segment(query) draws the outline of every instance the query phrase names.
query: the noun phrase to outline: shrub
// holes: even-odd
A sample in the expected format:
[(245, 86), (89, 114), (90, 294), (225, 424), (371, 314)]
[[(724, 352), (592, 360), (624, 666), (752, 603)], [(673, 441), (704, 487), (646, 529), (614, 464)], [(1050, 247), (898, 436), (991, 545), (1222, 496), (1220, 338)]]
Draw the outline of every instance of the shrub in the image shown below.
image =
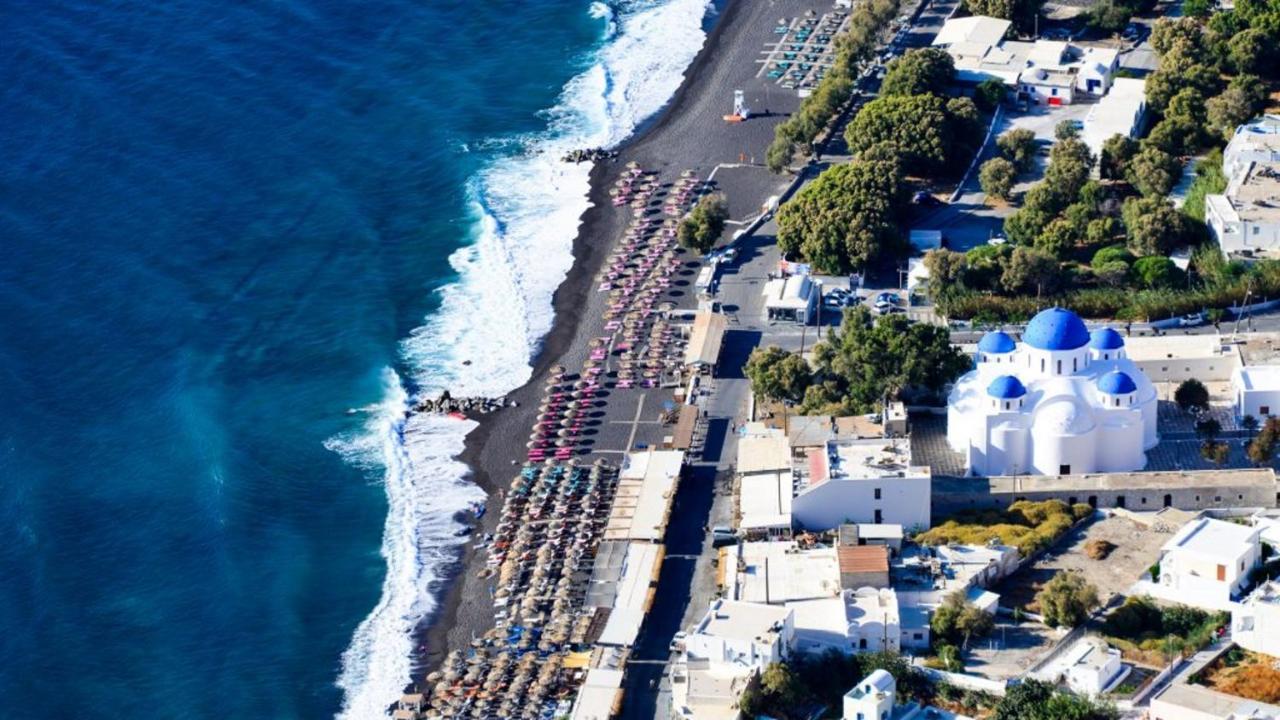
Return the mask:
[(1015, 547), (1024, 557), (1051, 545), (1068, 530), (1077, 518), (1075, 510), (1058, 499), (1037, 502), (1017, 501), (1003, 511), (973, 511), (960, 513), (916, 537), (917, 542), (927, 545), (961, 544), (982, 545), (992, 540)]
[(1067, 626), (1074, 627), (1080, 624), (1099, 603), (1097, 589), (1085, 581), (1082, 576), (1075, 572), (1065, 571), (1057, 574), (1036, 594), (1036, 601), (1046, 624), (1051, 627)]
[(715, 193), (702, 198), (698, 203), (682, 221), (679, 227), (678, 236), (681, 245), (704, 254), (713, 247), (723, 231), (729, 215), (727, 200), (722, 193)]
[(1085, 544), (1084, 551), (1087, 557), (1096, 560), (1101, 560), (1106, 558), (1116, 547), (1113, 543), (1103, 539), (1096, 538), (1089, 541)]

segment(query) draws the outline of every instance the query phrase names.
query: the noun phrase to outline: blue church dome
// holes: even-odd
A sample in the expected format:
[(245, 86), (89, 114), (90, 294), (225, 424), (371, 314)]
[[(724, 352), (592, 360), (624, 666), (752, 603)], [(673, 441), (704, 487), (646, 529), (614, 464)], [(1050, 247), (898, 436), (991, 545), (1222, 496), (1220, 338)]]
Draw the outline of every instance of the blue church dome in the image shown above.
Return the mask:
[(1132, 378), (1126, 373), (1119, 371), (1112, 371), (1102, 376), (1098, 381), (1097, 385), (1099, 390), (1104, 393), (1112, 395), (1123, 395), (1135, 392), (1137, 388), (1136, 384)]
[(1022, 339), (1032, 347), (1043, 350), (1054, 351), (1074, 350), (1083, 347), (1089, 343), (1090, 335), (1083, 321), (1072, 311), (1056, 307), (1044, 310), (1034, 316), (1027, 326)]
[(981, 338), (977, 346), (979, 351), (987, 353), (1007, 353), (1016, 350), (1016, 343), (1011, 337), (1002, 331), (993, 331), (986, 334)]
[(1116, 350), (1124, 347), (1124, 339), (1117, 331), (1108, 327), (1093, 331), (1090, 335), (1089, 347), (1094, 349), (1103, 350)]
[(1018, 378), (1010, 375), (1002, 375), (993, 380), (986, 390), (990, 396), (1001, 399), (1014, 399), (1024, 396), (1027, 392), (1025, 387)]

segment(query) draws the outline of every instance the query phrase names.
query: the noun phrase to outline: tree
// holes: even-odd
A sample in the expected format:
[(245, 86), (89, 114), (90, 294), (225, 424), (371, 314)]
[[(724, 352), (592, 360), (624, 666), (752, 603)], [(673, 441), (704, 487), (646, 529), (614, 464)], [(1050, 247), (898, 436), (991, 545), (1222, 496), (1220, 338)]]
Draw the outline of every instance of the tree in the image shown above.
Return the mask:
[(1238, 87), (1229, 87), (1220, 94), (1208, 100), (1206, 104), (1206, 118), (1210, 131), (1219, 138), (1229, 139), (1237, 127), (1253, 117), (1256, 112), (1254, 104), (1246, 91)]
[(1126, 26), (1133, 14), (1133, 8), (1126, 3), (1109, 0), (1093, 4), (1089, 11), (1087, 22), (1089, 26), (1106, 33), (1117, 33)]
[(799, 354), (792, 353), (775, 346), (764, 347), (752, 350), (744, 369), (745, 376), (751, 381), (753, 391), (759, 396), (776, 401), (798, 402), (813, 379), (808, 364)]
[(1197, 434), (1202, 439), (1210, 442), (1214, 441), (1221, 432), (1222, 428), (1221, 423), (1212, 417), (1199, 420), (1195, 423), (1195, 430)]
[(1157, 255), (1166, 254), (1188, 243), (1191, 222), (1167, 201), (1161, 198), (1151, 197), (1135, 198), (1130, 196), (1122, 206), (1122, 219), (1128, 238), (1128, 247), (1137, 255)]
[(1134, 274), (1144, 287), (1155, 289), (1163, 289), (1176, 287), (1184, 284), (1183, 272), (1167, 257), (1155, 255), (1150, 255), (1138, 259), (1132, 266)]
[(1175, 157), (1154, 145), (1144, 143), (1142, 149), (1129, 161), (1126, 176), (1128, 182), (1144, 195), (1149, 196), (1162, 197), (1168, 195), (1181, 175), (1181, 164)]
[(786, 169), (795, 153), (795, 143), (785, 137), (777, 137), (768, 147), (766, 153), (766, 165), (772, 172), (781, 174)]
[(900, 391), (911, 389), (935, 393), (971, 367), (971, 359), (951, 344), (948, 329), (924, 323), (912, 323), (903, 315), (886, 315), (873, 321), (869, 310), (862, 305), (845, 311), (842, 325), (814, 348), (815, 383), (806, 393), (801, 411), (809, 413), (832, 409), (855, 413), (870, 412), (882, 403), (887, 395), (894, 396)]
[(1276, 75), (1273, 66), (1275, 59), (1275, 38), (1269, 38), (1265, 31), (1254, 28), (1250, 28), (1236, 34), (1229, 42), (1229, 58), (1231, 63), (1239, 73), (1248, 73), (1262, 75)]
[(1228, 461), (1230, 456), (1230, 449), (1228, 444), (1224, 442), (1216, 442), (1212, 440), (1204, 440), (1200, 447), (1200, 453), (1202, 458), (1220, 467)]
[(1175, 391), (1174, 400), (1181, 409), (1188, 412), (1195, 411), (1201, 412), (1207, 410), (1209, 405), (1209, 394), (1205, 384), (1194, 378), (1181, 382)]
[(1253, 463), (1260, 465), (1269, 463), (1274, 456), (1277, 442), (1280, 442), (1280, 421), (1273, 417), (1268, 417), (1264, 423), (1260, 432), (1246, 447), (1246, 454)]
[(729, 214), (727, 199), (722, 193), (715, 193), (703, 197), (693, 209), (682, 221), (678, 230), (679, 243), (684, 247), (705, 253), (713, 247), (722, 233)]
[(891, 142), (898, 148), (905, 171), (929, 174), (942, 170), (950, 156), (952, 141), (945, 100), (933, 95), (906, 96), (893, 95), (880, 97), (864, 105), (847, 127), (845, 137), (850, 151), (856, 154), (867, 148), (882, 142)]
[(1127, 265), (1134, 260), (1133, 255), (1122, 245), (1114, 245), (1099, 249), (1092, 258), (1091, 265), (1095, 268), (1117, 261), (1125, 263)]
[(1094, 159), (1087, 145), (1077, 138), (1071, 137), (1060, 140), (1054, 144), (1050, 152), (1050, 161), (1045, 173), (1045, 182), (1059, 198), (1059, 203), (1062, 207), (1074, 200), (1089, 179)]
[(1057, 260), (1052, 256), (1040, 250), (1024, 247), (1016, 247), (1006, 265), (1000, 279), (1001, 286), (1009, 293), (1033, 293), (1038, 297), (1055, 293), (1061, 280), (1060, 268)]
[(1256, 432), (1259, 425), (1258, 419), (1254, 416), (1250, 414), (1246, 414), (1241, 420), (1241, 427), (1245, 429), (1247, 433), (1251, 436)]
[(953, 81), (955, 74), (954, 61), (951, 54), (939, 48), (923, 48), (909, 51), (889, 63), (880, 90), (880, 95), (919, 95), (929, 93), (942, 95)]
[(841, 272), (861, 268), (882, 257), (895, 257), (905, 250), (898, 221), (905, 200), (901, 173), (896, 162), (857, 160), (829, 168), (778, 210), (778, 245), (784, 253), (806, 259), (821, 272)]
[(931, 630), (934, 635), (949, 644), (965, 647), (971, 639), (987, 635), (994, 627), (994, 620), (992, 616), (968, 601), (962, 592), (956, 591), (947, 596), (934, 614), (930, 621)]
[(929, 273), (928, 286), (929, 295), (933, 300), (945, 296), (962, 286), (965, 272), (967, 268), (967, 259), (964, 254), (946, 249), (934, 249), (927, 252), (922, 260)]
[(993, 112), (1005, 99), (1008, 90), (1002, 81), (993, 78), (989, 78), (979, 83), (975, 88), (974, 101), (983, 112)]
[(1025, 30), (1031, 30), (1034, 20), (1044, 0), (965, 0), (964, 5), (970, 14), (990, 16), (1013, 21), (1017, 28)]
[(1096, 588), (1086, 582), (1080, 574), (1068, 570), (1056, 574), (1035, 596), (1046, 624), (1051, 627), (1065, 626), (1074, 627), (1080, 624), (1099, 603)]
[(1112, 242), (1123, 230), (1121, 223), (1114, 217), (1106, 216), (1090, 220), (1086, 227), (1085, 240), (1088, 245), (1095, 246)]
[(1138, 142), (1123, 134), (1115, 134), (1104, 142), (1100, 154), (1100, 176), (1105, 179), (1124, 179), (1129, 161), (1139, 152)]
[(1060, 259), (1068, 255), (1084, 236), (1078, 226), (1066, 218), (1060, 217), (1049, 222), (1034, 242), (1035, 247)]
[(1067, 119), (1061, 121), (1056, 124), (1054, 134), (1056, 140), (1060, 141), (1079, 137), (1080, 128), (1074, 120)]
[(1013, 163), (1020, 173), (1033, 168), (1038, 145), (1034, 132), (1027, 129), (1014, 129), (999, 135), (996, 141), (997, 148), (1002, 156)]
[(1004, 200), (1009, 200), (1016, 178), (1017, 170), (1013, 163), (1001, 157), (995, 157), (984, 162), (980, 168), (979, 177), (981, 190), (988, 195)]
[(771, 697), (775, 704), (786, 706), (794, 706), (802, 700), (804, 694), (799, 681), (790, 670), (786, 664), (774, 662), (768, 665), (762, 673), (760, 683), (762, 691)]

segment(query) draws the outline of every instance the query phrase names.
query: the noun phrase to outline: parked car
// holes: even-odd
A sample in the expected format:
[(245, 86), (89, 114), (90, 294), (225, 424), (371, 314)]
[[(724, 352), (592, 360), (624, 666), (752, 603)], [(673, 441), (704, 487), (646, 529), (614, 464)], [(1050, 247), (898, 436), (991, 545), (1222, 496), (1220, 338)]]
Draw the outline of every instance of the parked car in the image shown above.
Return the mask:
[(912, 200), (914, 204), (925, 206), (933, 206), (941, 204), (941, 201), (933, 195), (925, 191), (921, 190), (914, 193)]
[(1191, 313), (1183, 316), (1179, 318), (1178, 326), (1186, 328), (1189, 327), (1195, 327), (1204, 323), (1204, 317), (1203, 313)]
[(1007, 244), (1008, 241), (1003, 232), (997, 232), (992, 234), (988, 241), (988, 245), (998, 246)]

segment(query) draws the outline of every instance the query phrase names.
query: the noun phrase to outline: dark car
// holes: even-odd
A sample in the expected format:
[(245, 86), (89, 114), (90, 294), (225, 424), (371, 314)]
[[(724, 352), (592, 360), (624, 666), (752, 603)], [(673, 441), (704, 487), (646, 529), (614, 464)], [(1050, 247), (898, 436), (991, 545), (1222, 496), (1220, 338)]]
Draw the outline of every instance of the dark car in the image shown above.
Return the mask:
[(941, 201), (933, 195), (925, 191), (918, 191), (913, 195), (912, 202), (915, 204), (925, 206), (933, 206), (940, 205)]

